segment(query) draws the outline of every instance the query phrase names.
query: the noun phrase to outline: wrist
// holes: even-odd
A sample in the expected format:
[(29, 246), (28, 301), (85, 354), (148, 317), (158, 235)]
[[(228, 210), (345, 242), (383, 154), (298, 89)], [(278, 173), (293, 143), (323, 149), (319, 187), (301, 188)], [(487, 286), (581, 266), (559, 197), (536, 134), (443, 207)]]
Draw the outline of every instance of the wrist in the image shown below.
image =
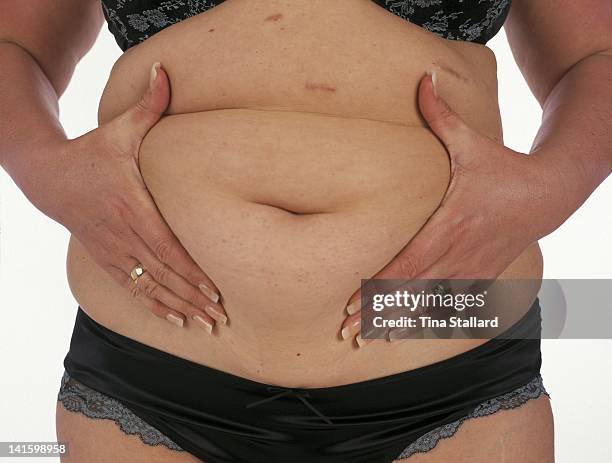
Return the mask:
[(544, 216), (543, 224), (539, 232), (540, 238), (549, 234), (560, 226), (581, 206), (596, 188), (605, 178), (601, 173), (601, 166), (587, 166), (582, 162), (570, 156), (563, 157), (557, 152), (541, 149), (530, 154), (530, 177), (535, 187), (539, 212)]

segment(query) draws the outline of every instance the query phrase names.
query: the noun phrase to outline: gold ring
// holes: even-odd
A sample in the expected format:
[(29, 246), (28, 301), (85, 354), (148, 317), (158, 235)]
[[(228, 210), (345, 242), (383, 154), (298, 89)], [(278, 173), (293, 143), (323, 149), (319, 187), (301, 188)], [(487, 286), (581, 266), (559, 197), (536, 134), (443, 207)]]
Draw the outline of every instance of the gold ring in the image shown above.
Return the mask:
[(138, 279), (143, 275), (145, 271), (142, 265), (142, 264), (139, 263), (131, 270), (130, 275), (134, 283), (137, 283)]

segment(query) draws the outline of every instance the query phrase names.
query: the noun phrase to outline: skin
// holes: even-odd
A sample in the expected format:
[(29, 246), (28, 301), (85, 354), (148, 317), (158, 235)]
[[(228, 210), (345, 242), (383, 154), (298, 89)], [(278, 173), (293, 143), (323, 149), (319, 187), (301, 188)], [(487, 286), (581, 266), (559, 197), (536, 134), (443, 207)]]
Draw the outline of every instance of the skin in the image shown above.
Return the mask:
[[(612, 9), (608, 0), (588, 0), (581, 2), (546, 0), (537, 1), (514, 0), (505, 27), (512, 51), (522, 73), (543, 110), (542, 124), (533, 143), (529, 156), (512, 150), (480, 134), (463, 121), (442, 99), (435, 98), (431, 76), (423, 78), (419, 91), (419, 105), (425, 120), (447, 149), (451, 162), (451, 182), (442, 203), (421, 230), (396, 257), (373, 278), (388, 279), (446, 279), (495, 278), (531, 244), (555, 230), (580, 206), (610, 173), (612, 162), (612, 132), (609, 122), (612, 118)], [(374, 341), (359, 337), (360, 295), (358, 290), (347, 303), (347, 316), (341, 328), (347, 341), (352, 339), (360, 348)]]
[[(99, 2), (76, 0), (58, 3), (50, 0), (35, 3), (12, 2), (0, 19), (0, 102), (9, 114), (21, 114), (18, 118), (2, 118), (0, 128), (0, 163), (36, 207), (69, 229), (98, 264), (154, 314), (180, 327), (187, 318), (199, 320), (204, 329), (211, 330), (216, 318), (223, 322), (227, 320), (215, 286), (184, 249), (165, 222), (147, 190), (138, 167), (138, 152), (141, 141), (169, 105), (168, 76), (158, 65), (151, 70), (151, 85), (136, 104), (110, 122), (74, 140), (68, 140), (58, 121), (58, 99), (66, 88), (76, 64), (92, 45), (103, 21)], [(130, 272), (140, 262), (146, 271), (136, 284), (131, 280)]]
[[(523, 21), (525, 30), (514, 25), (508, 28), (517, 59), (538, 99), (545, 109), (546, 118), (532, 152), (538, 156), (524, 158), (515, 153), (511, 162), (504, 162), (488, 170), (472, 160), (480, 148), (488, 148), (500, 155), (509, 151), (497, 144), (481, 140), (442, 102), (432, 99), (432, 81), (426, 77), (421, 85), (423, 94), (432, 101), (432, 116), (428, 119), (434, 131), (444, 142), (454, 163), (453, 172), (454, 187), (449, 190), (448, 198), (426, 227), (437, 217), (444, 224), (456, 224), (450, 248), (461, 249), (460, 244), (465, 242), (468, 249), (478, 249), (484, 240), (499, 253), (489, 252), (496, 257), (507, 243), (498, 243), (495, 239), (486, 240), (482, 237), (499, 237), (502, 231), (519, 229), (524, 236), (516, 236), (517, 248), (523, 249), (545, 230), (552, 230), (576, 209), (610, 171), (610, 161), (606, 150), (610, 141), (609, 129), (603, 122), (610, 112), (609, 84), (600, 76), (611, 73), (609, 32), (604, 27), (611, 19), (601, 11), (609, 11), (604, 0), (590, 2), (587, 8), (583, 2), (580, 9), (567, 2), (563, 9), (551, 0), (536, 2), (536, 6), (516, 0), (509, 23)], [(122, 116), (124, 122), (136, 122), (124, 125), (117, 123), (106, 128), (107, 136), (100, 128), (96, 139), (91, 132), (91, 144), (83, 142), (79, 145), (67, 141), (57, 120), (57, 98), (65, 90), (77, 62), (91, 46), (101, 23), (97, 1), (64, 1), (59, 8), (50, 1), (38, 3), (35, 8), (15, 2), (10, 15), (4, 16), (1, 27), (0, 46), (1, 78), (0, 101), (10, 112), (24, 115), (19, 121), (3, 121), (0, 130), (0, 153), (2, 164), (33, 202), (42, 210), (61, 222), (66, 216), (66, 204), (78, 204), (87, 189), (93, 190), (89, 178), (81, 180), (86, 189), (73, 186), (73, 194), (54, 191), (59, 187), (48, 179), (83, 157), (84, 152), (92, 156), (103, 146), (101, 140), (130, 140), (113, 154), (122, 155), (129, 168), (119, 172), (113, 171), (109, 175), (124, 173), (133, 170), (134, 154), (125, 153), (125, 147), (136, 144), (134, 133), (148, 124), (136, 123), (142, 118), (152, 124), (161, 111), (161, 104), (152, 109), (150, 96)], [(539, 173), (538, 178), (549, 178), (544, 191), (516, 197), (520, 215), (510, 214), (512, 227), (508, 227), (509, 219), (500, 218), (492, 223), (483, 210), (469, 222), (470, 212), (460, 208), (462, 204), (484, 203), (479, 200), (485, 191), (488, 199), (490, 191), (484, 187), (494, 177), (496, 187), (504, 191), (513, 191), (523, 183), (516, 175), (528, 173)], [(552, 426), (549, 420), (543, 423), (528, 420), (514, 422), (513, 428), (501, 433), (499, 445), (514, 448), (537, 446), (537, 442), (529, 441), (530, 427)], [(431, 263), (411, 257), (398, 267), (406, 269), (397, 275), (420, 275), (436, 262), (444, 262), (440, 257), (448, 254), (440, 251)], [(500, 424), (514, 412), (504, 412), (469, 424), (459, 432), (481, 425), (473, 432), (477, 435)], [(572, 19), (578, 17), (592, 25), (573, 31), (572, 52), (565, 54), (559, 44), (567, 44), (567, 31), (572, 31)], [(76, 420), (69, 428), (86, 435), (90, 426), (107, 426), (72, 414)], [(461, 269), (467, 273), (470, 268), (480, 270), (487, 260), (482, 253), (479, 259), (462, 261)], [(533, 36), (546, 30), (562, 30), (564, 40), (555, 40), (556, 33), (550, 32), (548, 40)], [(108, 242), (116, 243), (123, 250), (132, 248), (131, 242), (119, 233), (124, 239), (108, 238)], [(102, 204), (93, 200), (89, 203), (80, 202), (82, 208), (103, 211)], [(117, 216), (129, 224), (131, 210), (122, 214), (107, 214), (107, 221)], [(447, 204), (453, 194), (460, 209), (451, 211)], [(536, 461), (545, 461), (552, 458), (548, 443), (543, 443), (547, 456)], [(533, 68), (533, 62), (541, 59), (550, 65)], [(492, 197), (497, 218), (501, 200)], [(510, 33), (512, 27), (523, 37), (524, 44)], [(534, 227), (517, 227), (517, 217), (522, 217), (523, 222)], [(185, 280), (197, 286), (201, 280), (184, 276)], [(95, 226), (91, 236), (100, 236), (105, 233)], [(121, 256), (109, 246), (105, 254), (112, 256)], [(559, 191), (569, 204), (545, 198), (560, 198)], [(515, 457), (508, 456), (507, 461), (531, 461)], [(57, 204), (47, 205), (53, 198), (63, 198)], [(422, 256), (436, 254), (429, 247), (427, 252), (421, 251)], [(106, 445), (106, 452), (116, 452), (116, 447)], [(142, 195), (133, 194), (134, 200), (145, 201)], [(74, 214), (73, 220), (78, 223), (82, 214)], [(122, 268), (124, 282), (129, 268)], [(137, 190), (138, 182), (132, 178), (132, 187)], [(152, 249), (164, 249), (169, 247), (152, 245)], [(582, 37), (582, 30), (589, 30), (588, 37)], [(580, 142), (581, 151), (571, 146)], [(152, 208), (143, 215), (155, 215)], [(545, 398), (531, 403), (547, 403)], [(491, 268), (506, 265), (490, 263)], [(538, 22), (538, 27), (530, 26), (531, 22)], [(419, 255), (411, 249), (409, 256)], [(515, 168), (504, 171), (508, 164)], [(449, 444), (463, 439), (445, 441)], [(541, 18), (547, 18), (542, 28)], [(138, 451), (142, 452), (144, 447), (139, 444)], [(109, 440), (119, 442), (123, 437)], [(547, 16), (552, 11), (554, 15), (553, 19)], [(563, 15), (563, 21), (554, 18)], [(449, 227), (436, 227), (437, 231)], [(448, 237), (436, 241), (449, 241)], [(105, 240), (92, 238), (92, 242)], [(503, 195), (503, 205), (508, 197)], [(122, 178), (130, 178), (129, 172)], [(407, 249), (419, 240), (415, 239)], [(97, 461), (85, 458), (81, 461)], [(598, 26), (603, 31), (597, 34)], [(548, 52), (552, 58), (544, 57)], [(58, 416), (66, 412), (59, 410)], [(538, 233), (533, 231), (542, 228)]]

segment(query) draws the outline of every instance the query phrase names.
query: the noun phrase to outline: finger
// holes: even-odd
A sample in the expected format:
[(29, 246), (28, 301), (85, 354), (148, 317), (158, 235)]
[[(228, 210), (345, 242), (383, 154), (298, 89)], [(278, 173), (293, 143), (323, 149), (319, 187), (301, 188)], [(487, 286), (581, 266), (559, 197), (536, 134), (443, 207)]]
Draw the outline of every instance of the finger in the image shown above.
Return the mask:
[(370, 344), (375, 340), (373, 339), (366, 339), (362, 338), (360, 334), (354, 337), (355, 343), (358, 348), (362, 348)]
[(352, 338), (360, 332), (361, 326), (361, 313), (357, 312), (347, 317), (344, 322), (340, 334), (342, 340), (347, 340)]
[(158, 301), (165, 306), (173, 309), (180, 314), (180, 319), (173, 316), (165, 319), (182, 328), (185, 319), (195, 322), (197, 326), (205, 330), (208, 334), (212, 334), (212, 330), (214, 325), (214, 320), (206, 314), (189, 303), (183, 300), (154, 280), (149, 272), (145, 271), (146, 272), (131, 284), (131, 292), (133, 296), (139, 298), (141, 295), (148, 299)]
[(445, 280), (444, 287), (444, 292), (454, 295), (465, 294), (473, 294), (480, 286), (480, 281), (472, 278), (463, 278), (459, 276), (456, 276), (450, 279)]
[(159, 261), (167, 265), (175, 272), (201, 291), (212, 303), (217, 304), (221, 298), (217, 288), (191, 257), (168, 226), (152, 200), (144, 204), (141, 209), (141, 213), (132, 228), (137, 235), (141, 238)]
[[(206, 313), (186, 301), (182, 299), (155, 280), (145, 266), (144, 273), (134, 281), (128, 284), (131, 295), (139, 299), (142, 298), (149, 299), (160, 302), (163, 306), (171, 308), (174, 316), (164, 317), (170, 322), (182, 327), (185, 319), (191, 320), (210, 334), (214, 325), (213, 319)], [(134, 259), (127, 259), (131, 262), (125, 267), (130, 271), (137, 265), (141, 265)]]
[(131, 130), (143, 138), (151, 127), (158, 122), (169, 103), (170, 99), (169, 78), (162, 68), (160, 63), (156, 62), (151, 66), (149, 78), (148, 87), (136, 104), (127, 111), (126, 116), (130, 122)]
[[(144, 305), (148, 310), (158, 317), (166, 320), (175, 325), (182, 327), (185, 319), (183, 314), (174, 310), (157, 300), (149, 298), (142, 294), (133, 294), (140, 303)], [(105, 269), (114, 280), (122, 287), (131, 292), (135, 282), (132, 280), (131, 276), (121, 269), (112, 265), (108, 265)]]
[[(141, 140), (147, 133), (159, 120), (168, 106), (170, 101), (170, 92), (169, 79), (167, 74), (162, 68), (160, 63), (156, 62), (151, 68), (149, 78), (148, 86), (146, 90), (135, 104), (126, 111), (110, 122), (118, 127), (117, 134), (125, 134), (125, 140), (131, 148), (134, 140)], [(136, 155), (139, 150), (135, 150)]]
[(148, 94), (144, 94), (147, 98), (143, 106), (146, 114), (157, 118), (155, 122), (161, 117), (167, 108), (170, 102), (170, 85), (168, 75), (159, 62), (154, 62), (150, 70)]
[(189, 302), (196, 307), (200, 308), (213, 319), (225, 325), (228, 319), (224, 308), (221, 304), (211, 301), (200, 289), (192, 285), (178, 274), (169, 266), (158, 260), (143, 240), (134, 233), (130, 241), (134, 243), (133, 249), (133, 253), (139, 257), (141, 261), (155, 281), (170, 290), (181, 299)]
[[(444, 220), (440, 217), (444, 214), (444, 209), (438, 209), (430, 218), (421, 229), (392, 261), (379, 272), (374, 278), (387, 279), (397, 279), (406, 280), (425, 279), (422, 273), (436, 262), (447, 252), (451, 244), (450, 240), (444, 236), (444, 232), (445, 228), (439, 225)], [(443, 274), (434, 275), (432, 279), (445, 277)]]
[[(442, 235), (443, 228), (438, 226), (440, 210), (434, 214), (422, 228), (392, 261), (376, 274), (371, 279), (390, 280), (406, 280), (427, 279), (428, 277), (420, 275), (424, 270), (432, 267), (435, 262), (448, 251), (450, 244), (448, 239), (444, 239)], [(361, 288), (351, 296), (345, 310), (348, 315), (359, 314), (361, 307)]]
[(359, 289), (351, 296), (347, 304), (346, 309), (347, 314), (351, 315), (360, 311), (364, 308), (371, 304), (372, 301), (364, 298), (363, 294), (370, 295), (380, 292), (378, 287), (381, 283), (380, 280), (375, 280), (376, 276), (368, 279), (362, 279)]
[(361, 295), (361, 290), (358, 290), (351, 298), (345, 309), (348, 315), (358, 314), (359, 313), (361, 309), (360, 305)]
[(417, 325), (417, 327), (411, 328), (396, 328), (389, 331), (388, 336), (388, 341), (394, 343), (398, 341), (405, 340), (424, 339), (424, 330), (421, 325)]
[[(361, 284), (360, 287), (350, 298), (345, 309), (347, 315), (359, 314), (362, 308), (362, 290), (365, 289), (365, 285), (372, 285), (371, 280), (367, 280), (365, 284)], [(372, 288), (368, 286), (369, 292), (372, 292)]]
[(463, 120), (446, 102), (443, 98), (439, 97), (438, 90), (438, 73), (434, 71), (421, 79), (418, 90), (418, 102), (421, 113), (431, 129), (446, 147), (451, 155), (455, 147), (465, 146), (469, 141), (473, 131), (470, 128)]

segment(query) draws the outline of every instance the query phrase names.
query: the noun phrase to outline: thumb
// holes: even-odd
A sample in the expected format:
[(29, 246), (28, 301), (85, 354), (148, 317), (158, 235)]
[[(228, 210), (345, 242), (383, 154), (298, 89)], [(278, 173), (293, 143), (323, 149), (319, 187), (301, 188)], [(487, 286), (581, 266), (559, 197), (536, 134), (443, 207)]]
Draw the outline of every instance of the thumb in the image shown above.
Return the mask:
[(439, 96), (439, 84), (437, 80), (437, 73), (433, 71), (422, 78), (419, 85), (418, 92), (418, 100), (419, 108), (425, 120), (433, 132), (446, 147), (451, 155), (451, 146), (457, 145), (463, 141), (468, 141), (467, 137), (470, 133), (470, 129), (460, 116)]
[(156, 124), (162, 116), (169, 104), (170, 100), (170, 92), (169, 79), (167, 74), (162, 68), (160, 63), (156, 62), (152, 66), (150, 73), (148, 86), (146, 90), (135, 104), (117, 118), (120, 126), (129, 136), (133, 140), (135, 136), (139, 141), (145, 136), (152, 126)]

